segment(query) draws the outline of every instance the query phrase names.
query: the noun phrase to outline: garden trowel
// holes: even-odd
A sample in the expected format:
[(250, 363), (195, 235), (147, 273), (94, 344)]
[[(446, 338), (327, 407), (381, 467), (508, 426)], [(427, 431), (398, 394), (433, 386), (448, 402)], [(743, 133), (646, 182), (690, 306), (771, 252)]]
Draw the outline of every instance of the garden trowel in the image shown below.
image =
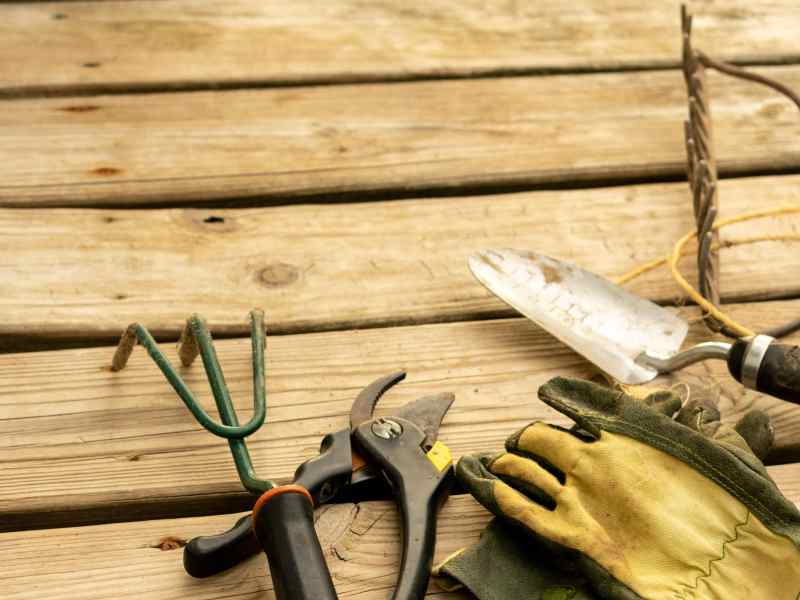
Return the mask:
[(747, 387), (793, 402), (800, 403), (800, 347), (775, 343), (774, 338), (764, 335), (742, 338), (732, 343), (706, 341), (679, 353), (688, 331), (688, 323), (668, 309), (633, 294), (603, 278), (570, 263), (533, 252), (508, 249), (481, 250), (469, 257), (469, 266), (474, 276), (494, 294), (622, 383), (639, 384), (653, 380), (658, 374), (671, 372), (706, 359), (725, 360), (733, 377)]

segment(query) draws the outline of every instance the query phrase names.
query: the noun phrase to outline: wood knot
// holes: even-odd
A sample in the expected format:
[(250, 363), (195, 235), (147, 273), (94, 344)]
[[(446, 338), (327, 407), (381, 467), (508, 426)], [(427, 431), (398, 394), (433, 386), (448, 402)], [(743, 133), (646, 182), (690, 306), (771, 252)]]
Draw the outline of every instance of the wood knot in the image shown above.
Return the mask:
[(196, 209), (192, 208), (184, 211), (186, 221), (194, 230), (202, 232), (203, 235), (209, 235), (224, 234), (238, 230), (238, 219), (234, 214), (230, 213), (213, 212), (206, 209)]
[(91, 171), (92, 174), (99, 176), (107, 177), (112, 176), (118, 175), (122, 173), (121, 169), (110, 167), (100, 167)]
[(181, 538), (173, 536), (165, 536), (160, 540), (156, 543), (149, 547), (157, 549), (164, 551), (175, 550), (186, 546), (187, 541)]
[(72, 105), (63, 107), (58, 109), (64, 112), (77, 113), (82, 113), (91, 112), (95, 111), (100, 110), (101, 107), (97, 105), (85, 104), (80, 105)]
[(758, 115), (769, 119), (775, 119), (780, 116), (783, 111), (785, 106), (782, 101), (770, 101), (761, 107), (758, 111)]
[(295, 266), (285, 263), (278, 262), (270, 265), (260, 270), (258, 274), (258, 280), (265, 285), (271, 287), (279, 287), (292, 284), (299, 279), (300, 272)]

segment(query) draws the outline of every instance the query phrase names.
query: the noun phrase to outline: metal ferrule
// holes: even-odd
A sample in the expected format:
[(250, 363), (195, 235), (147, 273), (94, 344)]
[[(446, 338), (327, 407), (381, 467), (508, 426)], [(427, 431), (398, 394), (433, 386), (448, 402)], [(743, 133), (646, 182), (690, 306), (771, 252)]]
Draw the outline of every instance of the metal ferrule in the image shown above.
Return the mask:
[(767, 350), (775, 339), (766, 335), (755, 335), (749, 339), (743, 358), (741, 373), (741, 383), (747, 388), (756, 390), (759, 370)]

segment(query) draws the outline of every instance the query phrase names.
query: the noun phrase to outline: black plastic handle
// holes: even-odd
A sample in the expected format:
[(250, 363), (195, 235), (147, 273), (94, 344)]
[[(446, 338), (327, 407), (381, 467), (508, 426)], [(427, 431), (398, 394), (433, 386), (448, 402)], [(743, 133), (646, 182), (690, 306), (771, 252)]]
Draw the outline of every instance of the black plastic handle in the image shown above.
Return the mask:
[(254, 512), (254, 530), (267, 557), (277, 600), (337, 600), (335, 589), (314, 526), (312, 501), (305, 490), (282, 490), (278, 488), (282, 492), (273, 494), (259, 507)]
[(253, 533), (251, 516), (247, 515), (239, 519), (231, 529), (221, 534), (194, 538), (185, 546), (183, 554), (183, 561), (186, 572), (195, 578), (203, 578), (211, 576), (226, 570), (261, 551), (261, 546)]
[(429, 477), (421, 473), (409, 481), (405, 477), (400, 477), (399, 503), (403, 527), (403, 553), (401, 565), (393, 600), (419, 600), (424, 598), (430, 574), (435, 546), (438, 512), (450, 493), (454, 479), (454, 471), (449, 467), (443, 478)]
[(361, 444), (375, 461), (379, 463), (391, 483), (402, 518), (403, 552), (400, 571), (392, 600), (419, 600), (423, 598), (427, 588), (435, 546), (437, 518), (439, 510), (449, 495), (455, 479), (452, 465), (448, 465), (441, 470), (437, 469), (427, 457), (421, 446), (424, 440), (424, 433), (409, 421), (392, 416), (392, 421), (402, 429), (402, 435), (379, 435), (375, 433), (370, 422), (358, 427), (355, 434)]
[[(800, 347), (772, 342), (765, 350), (758, 366), (754, 389), (780, 399), (791, 402), (800, 404)], [(734, 378), (747, 385), (743, 378), (743, 374), (746, 369), (745, 365), (751, 346), (751, 339), (745, 338), (736, 341), (729, 352), (728, 361), (728, 368)]]

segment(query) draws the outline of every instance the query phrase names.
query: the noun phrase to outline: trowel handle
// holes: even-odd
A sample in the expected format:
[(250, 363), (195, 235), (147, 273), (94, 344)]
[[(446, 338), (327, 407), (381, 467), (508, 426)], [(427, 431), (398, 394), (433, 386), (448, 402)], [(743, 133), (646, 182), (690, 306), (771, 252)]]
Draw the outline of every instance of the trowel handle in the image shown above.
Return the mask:
[(745, 387), (759, 391), (780, 399), (800, 404), (800, 346), (775, 343), (774, 338), (764, 335), (757, 335), (752, 337), (739, 339), (733, 345), (729, 353), (727, 361), (729, 370), (733, 377), (742, 383)]

